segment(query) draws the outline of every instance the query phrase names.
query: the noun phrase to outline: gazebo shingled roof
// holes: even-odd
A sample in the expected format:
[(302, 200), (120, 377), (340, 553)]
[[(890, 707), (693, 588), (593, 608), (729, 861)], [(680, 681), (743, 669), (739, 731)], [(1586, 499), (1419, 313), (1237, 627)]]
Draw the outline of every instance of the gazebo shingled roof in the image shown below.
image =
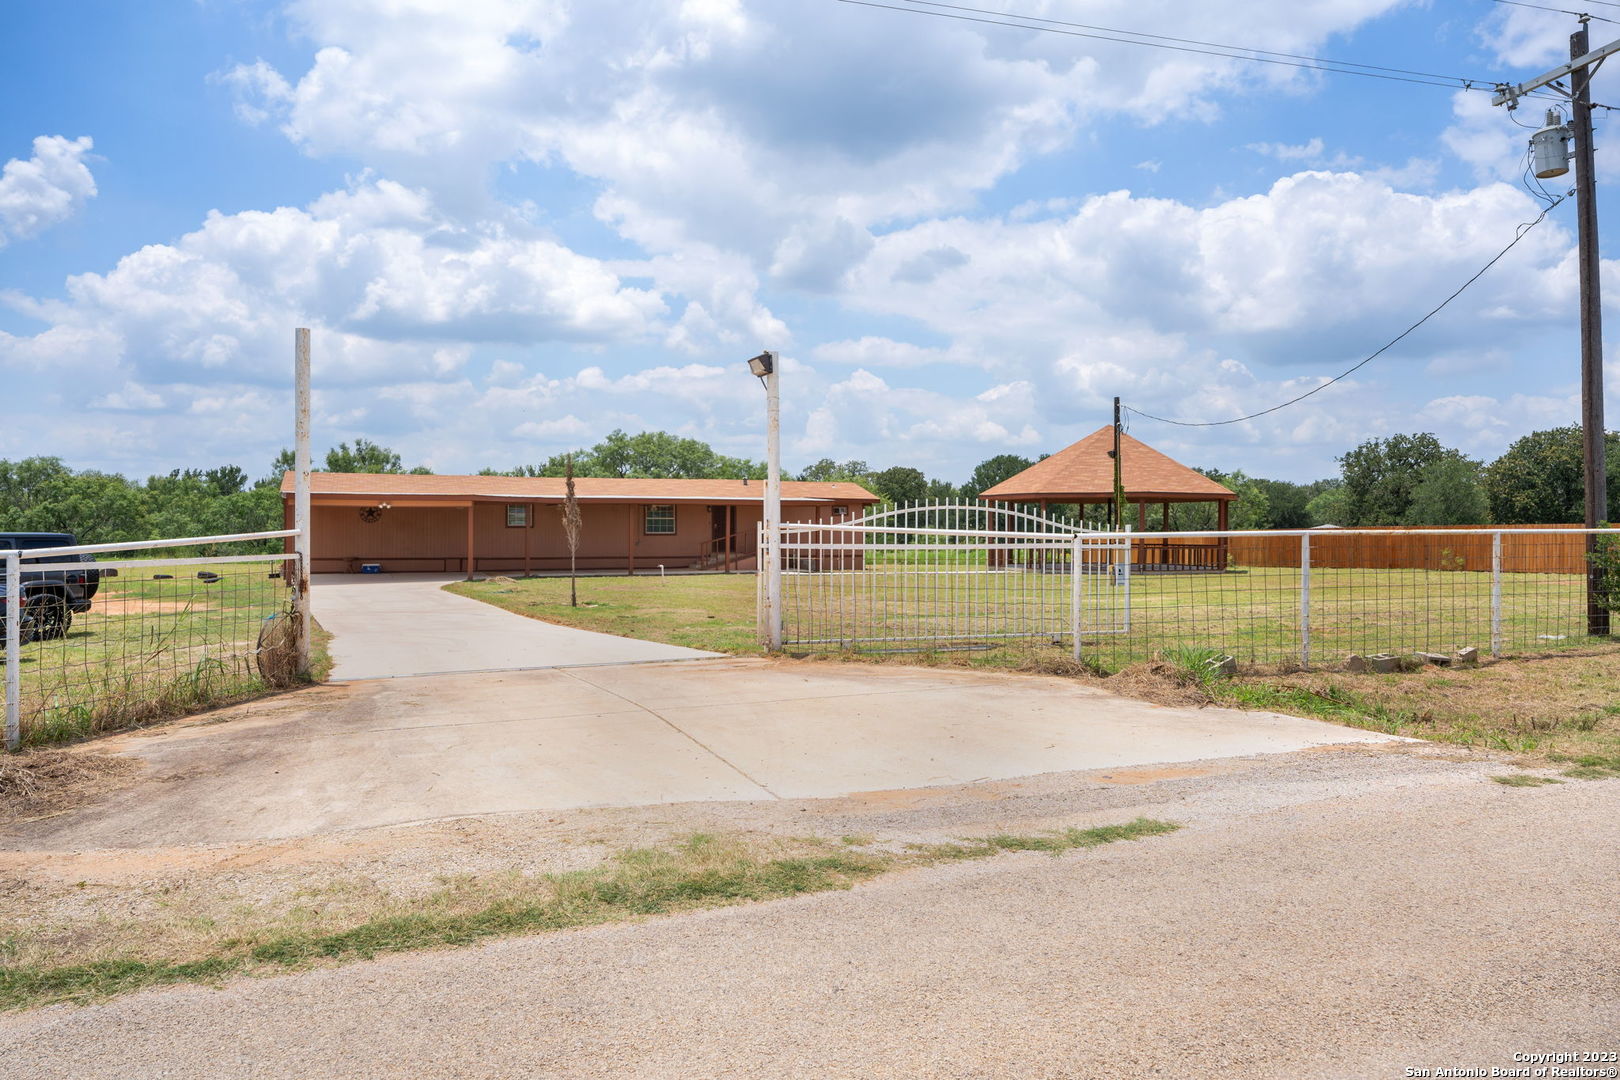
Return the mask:
[[(1108, 425), (980, 494), (982, 499), (1007, 502), (1088, 503), (1111, 502), (1114, 497), (1113, 427)], [(1225, 504), (1238, 497), (1230, 489), (1179, 463), (1128, 434), (1120, 434), (1122, 480), (1127, 503), (1214, 502)]]

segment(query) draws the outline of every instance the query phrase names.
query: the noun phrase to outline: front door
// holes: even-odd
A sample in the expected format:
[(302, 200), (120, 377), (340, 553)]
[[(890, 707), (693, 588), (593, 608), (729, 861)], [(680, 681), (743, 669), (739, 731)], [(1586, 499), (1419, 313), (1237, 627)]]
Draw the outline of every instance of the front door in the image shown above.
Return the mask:
[(709, 510), (711, 517), (711, 540), (718, 541), (727, 535), (727, 506), (710, 506)]

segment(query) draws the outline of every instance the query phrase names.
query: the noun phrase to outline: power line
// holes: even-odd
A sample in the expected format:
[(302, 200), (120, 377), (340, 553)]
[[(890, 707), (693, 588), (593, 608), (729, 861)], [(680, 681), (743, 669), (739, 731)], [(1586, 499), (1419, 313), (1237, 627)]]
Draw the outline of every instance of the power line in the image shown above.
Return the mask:
[(1033, 22), (1170, 42), (1305, 61), (1317, 64), (1327, 64), (1460, 82), (1489, 82), (1489, 80), (1470, 80), (1462, 77), (1299, 54), (1135, 31), (1100, 26), (1075, 22), (972, 7), (933, 0), (902, 0), (909, 5), (932, 8), (939, 8), (1012, 18)]
[(1345, 371), (1297, 397), (1260, 411), (1232, 419), (1215, 421), (1188, 421), (1161, 417), (1127, 406), (1129, 411), (1147, 419), (1183, 427), (1212, 427), (1240, 423), (1273, 413), (1297, 403), (1344, 379), (1384, 353), (1420, 327), (1446, 307), (1480, 278), (1547, 217), (1551, 210), (1567, 198), (1567, 194), (1559, 197), (1533, 220), (1520, 226), (1513, 240), (1509, 243), (1443, 301), (1380, 348)]
[[(1293, 54), (1260, 54), (1268, 51), (1238, 46), (1217, 45), (1212, 43), (1174, 44), (1169, 42), (1194, 40), (1169, 38), (1130, 31), (1097, 28), (1103, 32), (1072, 28), (1086, 24), (1041, 25), (1058, 21), (989, 10), (941, 4), (935, 6), (953, 10), (941, 10), (868, 0), (835, 0), (839, 3), (984, 25), (1000, 26), (1088, 39), (1301, 69), (1353, 75), (1390, 81), (1478, 92), (1496, 90), (1497, 81), (1418, 73), (1406, 74), (1406, 70), (1312, 57), (1292, 59)], [(1548, 94), (1533, 93), (1525, 97), (1552, 97)], [(920, 0), (901, 0), (908, 5)]]
[(1620, 21), (1586, 12), (1550, 7), (1538, 4), (1527, 3), (1522, 0), (1492, 0), (1496, 3), (1564, 14), (1586, 19), (1591, 19), (1613, 23)]

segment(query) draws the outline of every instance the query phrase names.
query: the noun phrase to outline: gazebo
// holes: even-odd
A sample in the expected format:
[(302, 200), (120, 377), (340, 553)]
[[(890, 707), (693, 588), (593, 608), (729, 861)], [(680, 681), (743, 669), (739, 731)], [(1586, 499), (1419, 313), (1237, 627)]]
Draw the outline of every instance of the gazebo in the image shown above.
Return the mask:
[[(1114, 427), (1107, 425), (980, 494), (989, 501), (1040, 505), (1045, 512), (1052, 504), (1078, 504), (1083, 515), (1086, 505), (1114, 504)], [(1228, 529), (1230, 503), (1238, 497), (1230, 489), (1178, 462), (1128, 434), (1119, 433), (1121, 479), (1126, 503), (1136, 507), (1136, 530), (1148, 531), (1148, 505), (1160, 505), (1159, 531), (1168, 531), (1171, 503), (1215, 502), (1219, 531)], [(1226, 566), (1226, 539), (1174, 543), (1164, 540), (1133, 544), (1133, 563), (1147, 568), (1221, 570)]]

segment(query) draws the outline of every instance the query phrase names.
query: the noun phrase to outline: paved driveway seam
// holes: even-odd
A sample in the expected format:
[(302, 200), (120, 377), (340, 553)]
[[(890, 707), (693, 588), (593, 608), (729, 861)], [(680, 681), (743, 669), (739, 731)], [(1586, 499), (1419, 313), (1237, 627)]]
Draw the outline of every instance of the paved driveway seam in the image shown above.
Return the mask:
[(662, 714), (620, 693), (583, 678), (572, 670), (561, 670), (563, 674), (597, 690), (617, 698), (654, 717), (734, 771), (749, 782), (767, 793), (774, 799), (782, 799), (779, 794), (702, 741)]

